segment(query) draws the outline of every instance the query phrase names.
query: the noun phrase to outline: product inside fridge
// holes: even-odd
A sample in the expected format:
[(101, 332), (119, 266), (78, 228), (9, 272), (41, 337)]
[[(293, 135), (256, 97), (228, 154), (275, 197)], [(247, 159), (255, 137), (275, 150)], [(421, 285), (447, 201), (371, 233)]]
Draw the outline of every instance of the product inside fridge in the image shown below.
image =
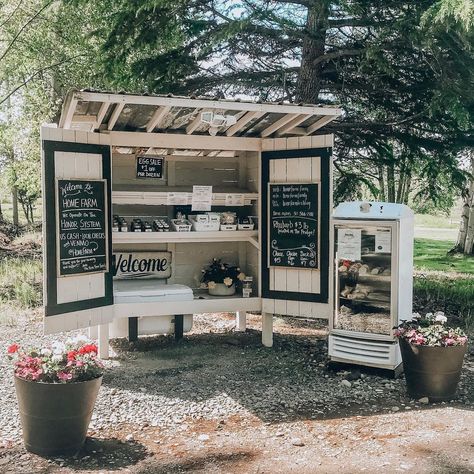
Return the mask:
[(369, 227), (359, 227), (339, 226), (337, 230), (336, 250), (337, 260), (336, 278), (337, 294), (335, 321), (334, 328), (343, 330), (390, 335), (392, 330), (391, 305), (392, 257), (391, 246), (391, 228)]

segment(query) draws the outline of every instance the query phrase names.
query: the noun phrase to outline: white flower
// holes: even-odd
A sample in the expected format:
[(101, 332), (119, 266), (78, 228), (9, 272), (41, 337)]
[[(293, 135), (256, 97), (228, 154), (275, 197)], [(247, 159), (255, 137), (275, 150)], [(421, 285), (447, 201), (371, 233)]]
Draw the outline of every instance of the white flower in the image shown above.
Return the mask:
[(42, 355), (48, 357), (52, 355), (52, 351), (51, 350), (47, 348), (43, 348), (43, 350), (42, 348), (40, 352), (41, 354)]
[(51, 359), (53, 361), (51, 362), (57, 363), (61, 362), (63, 358), (63, 356), (59, 354), (54, 354)]
[(443, 324), (447, 322), (447, 318), (444, 313), (445, 312), (439, 311), (437, 311), (434, 315), (435, 321), (440, 323)]
[(429, 320), (431, 320), (433, 317), (433, 313), (429, 312), (430, 313), (426, 313), (425, 318)]
[(216, 287), (216, 283), (213, 281), (209, 281), (207, 285), (209, 289), (215, 289)]
[(200, 289), (207, 289), (207, 284), (203, 282), (203, 283), (200, 284)]
[(415, 319), (421, 319), (422, 317), (420, 313), (416, 312), (412, 314), (412, 318)]
[(62, 342), (55, 342), (52, 344), (52, 348), (53, 354), (62, 354), (64, 351), (65, 353), (66, 348), (65, 344)]
[(240, 272), (237, 276), (237, 278), (241, 281), (243, 281), (246, 277), (246, 275), (242, 272)]
[(226, 277), (223, 281), (224, 284), (228, 287), (232, 286), (233, 282), (232, 278), (228, 277)]

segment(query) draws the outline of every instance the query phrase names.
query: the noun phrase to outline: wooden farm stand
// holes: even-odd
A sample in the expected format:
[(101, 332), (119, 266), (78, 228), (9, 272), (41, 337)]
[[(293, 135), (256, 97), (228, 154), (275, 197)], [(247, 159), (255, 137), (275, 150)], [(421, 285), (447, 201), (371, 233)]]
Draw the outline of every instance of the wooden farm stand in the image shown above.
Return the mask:
[[(238, 330), (245, 330), (245, 312), (262, 312), (262, 341), (265, 346), (272, 346), (272, 319), (274, 314), (328, 319), (331, 313), (333, 276), (331, 261), (333, 240), (330, 222), (332, 207), (332, 160), (333, 135), (323, 133), (324, 125), (341, 115), (340, 109), (323, 106), (261, 103), (180, 97), (119, 94), (72, 90), (66, 98), (59, 124), (42, 126), (45, 261), (44, 294), (45, 307), (44, 330), (48, 333), (87, 327), (98, 329), (101, 357), (108, 357), (109, 325), (120, 318), (130, 318), (132, 331), (137, 317), (178, 315), (175, 319), (175, 332), (182, 331), (183, 315), (211, 312), (236, 312)], [(212, 210), (226, 211), (233, 195), (237, 195), (249, 215), (258, 217), (258, 228), (253, 230), (198, 232), (112, 232), (112, 214), (174, 216), (178, 207), (173, 200), (177, 198), (184, 209), (192, 203), (193, 185), (212, 185)], [(193, 289), (195, 299), (188, 301), (114, 303), (113, 253), (130, 251), (171, 252), (171, 274), (165, 283), (185, 285)], [(254, 276), (252, 296), (213, 297), (197, 287), (201, 269), (214, 257), (239, 265), (246, 274)], [(302, 224), (298, 201), (292, 210), (292, 193), (311, 197), (312, 212), (307, 233), (301, 237), (281, 234), (273, 224), (279, 205), (289, 206), (288, 219)], [(163, 179), (137, 179), (136, 156), (164, 156)], [(203, 120), (204, 112), (212, 112), (218, 118), (233, 116), (225, 125), (214, 128)], [(70, 229), (80, 229), (91, 224), (93, 232), (84, 231), (93, 244), (71, 239)], [(81, 215), (65, 209), (69, 204), (78, 206)], [(289, 251), (284, 242), (294, 244), (294, 250)], [(273, 253), (277, 245), (283, 245), (282, 252)], [(90, 248), (90, 259), (80, 255)], [(64, 196), (79, 200), (62, 202)], [(82, 203), (93, 207), (84, 210)]]

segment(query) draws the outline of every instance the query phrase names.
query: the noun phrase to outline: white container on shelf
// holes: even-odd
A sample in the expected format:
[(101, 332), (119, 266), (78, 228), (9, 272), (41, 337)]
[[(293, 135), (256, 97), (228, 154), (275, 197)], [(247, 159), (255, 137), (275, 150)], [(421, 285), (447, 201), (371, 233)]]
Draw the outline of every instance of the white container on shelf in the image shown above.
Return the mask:
[(194, 231), (200, 232), (204, 232), (219, 231), (219, 225), (220, 227), (219, 221), (198, 222), (195, 215), (189, 215), (188, 217)]
[(220, 224), (220, 230), (223, 231), (233, 231), (237, 230), (237, 225), (235, 224)]
[(171, 222), (171, 226), (173, 231), (180, 232), (190, 232), (191, 230), (192, 225), (190, 221), (186, 219), (172, 219)]

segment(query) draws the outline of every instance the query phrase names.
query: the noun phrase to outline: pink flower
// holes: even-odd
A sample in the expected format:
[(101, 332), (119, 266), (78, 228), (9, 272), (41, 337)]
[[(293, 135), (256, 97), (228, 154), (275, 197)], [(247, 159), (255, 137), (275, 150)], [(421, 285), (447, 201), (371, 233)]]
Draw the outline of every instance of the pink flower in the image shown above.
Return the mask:
[(69, 373), (61, 371), (62, 372), (58, 372), (57, 377), (62, 381), (67, 381), (72, 379), (72, 373)]

